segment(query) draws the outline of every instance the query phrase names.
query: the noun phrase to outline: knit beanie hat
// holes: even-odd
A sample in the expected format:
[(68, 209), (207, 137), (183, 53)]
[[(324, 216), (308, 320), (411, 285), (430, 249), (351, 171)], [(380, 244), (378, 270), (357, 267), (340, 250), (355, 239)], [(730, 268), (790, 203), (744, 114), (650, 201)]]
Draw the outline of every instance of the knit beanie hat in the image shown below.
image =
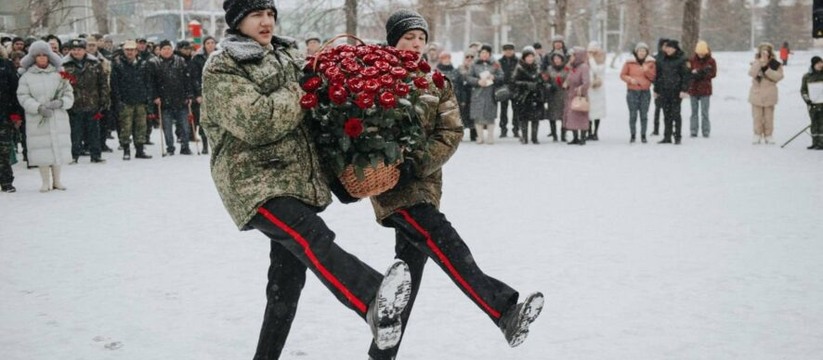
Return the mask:
[(818, 56), (815, 56), (811, 58), (811, 66), (814, 67), (817, 63), (822, 62), (823, 62), (823, 58), (822, 58)]
[(386, 23), (387, 44), (390, 46), (396, 46), (403, 34), (411, 30), (421, 30), (426, 34), (427, 42), (429, 36), (428, 31), (429, 29), (427, 21), (418, 13), (413, 10), (407, 9), (401, 9), (394, 12), (389, 18)]
[(527, 46), (523, 48), (521, 52), (521, 58), (524, 60), (527, 55), (535, 55), (535, 49), (531, 46)]
[(224, 0), (223, 4), (223, 8), (226, 13), (225, 16), (225, 20), (230, 29), (235, 30), (245, 16), (254, 11), (268, 9), (272, 9), (274, 12), (275, 21), (277, 18), (277, 11), (274, 0)]
[(634, 51), (635, 53), (639, 51), (641, 49), (645, 49), (648, 53), (650, 50), (649, 45), (644, 42), (640, 42), (638, 43), (637, 43), (634, 49)]
[(21, 59), (21, 68), (27, 69), (35, 64), (35, 58), (39, 55), (47, 55), (49, 59), (49, 63), (57, 69), (62, 69), (62, 61), (61, 57), (53, 52), (50, 46), (47, 42), (40, 40), (34, 42), (30, 45), (28, 54)]
[(697, 43), (697, 44), (695, 48), (695, 54), (702, 56), (709, 54), (710, 50), (707, 42), (702, 40)]

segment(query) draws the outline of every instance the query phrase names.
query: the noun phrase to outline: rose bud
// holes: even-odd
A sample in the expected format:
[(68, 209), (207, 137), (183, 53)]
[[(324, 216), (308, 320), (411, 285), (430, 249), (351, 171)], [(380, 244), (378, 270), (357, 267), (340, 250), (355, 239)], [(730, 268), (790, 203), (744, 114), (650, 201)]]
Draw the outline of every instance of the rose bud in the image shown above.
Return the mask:
[(391, 54), (388, 54), (384, 56), (384, 60), (387, 62), (392, 66), (396, 66), (400, 64), (400, 60), (395, 56)]
[(433, 83), (434, 83), (437, 88), (442, 89), (445, 85), (445, 76), (439, 71), (435, 70), (435, 71), (432, 76)]
[(318, 98), (315, 94), (311, 93), (307, 93), (301, 98), (300, 103), (301, 107), (306, 110), (312, 109), (318, 105)]
[(322, 82), (321, 78), (317, 76), (313, 76), (305, 81), (302, 85), (303, 90), (310, 93), (315, 91), (321, 87), (322, 86)]
[(339, 86), (343, 86), (347, 77), (344, 74), (340, 73), (333, 75), (329, 80), (329, 83), (332, 85)]
[(418, 69), (423, 72), (425, 73), (429, 73), (431, 70), (431, 66), (425, 61), (420, 61), (418, 64)]
[(418, 77), (413, 82), (416, 88), (420, 89), (424, 89), (428, 88), (428, 82), (425, 77)]
[(341, 74), (341, 70), (339, 67), (335, 66), (328, 67), (330, 68), (325, 69), (324, 73), (327, 79), (331, 79), (332, 78), (337, 74)]
[(372, 53), (369, 54), (364, 56), (363, 58), (363, 62), (368, 65), (373, 65), (376, 61), (380, 60), (380, 56), (376, 54)]
[(403, 97), (404, 97), (410, 93), (410, 87), (408, 84), (400, 82), (395, 85), (394, 91), (398, 96)]
[(359, 78), (350, 78), (346, 80), (346, 82), (349, 89), (349, 90), (355, 93), (359, 93), (363, 91), (365, 85), (365, 81), (363, 79)]
[(375, 93), (380, 89), (381, 85), (379, 81), (375, 79), (370, 79), (366, 81), (364, 86), (364, 90), (371, 93)]
[(389, 92), (383, 92), (379, 97), (379, 101), (381, 106), (386, 109), (390, 109), (396, 107), (396, 100), (395, 95)]
[(406, 77), (408, 75), (408, 71), (405, 69), (401, 67), (395, 67), (390, 70), (392, 77), (393, 76), (398, 79), (402, 79)]
[(357, 107), (363, 110), (366, 110), (374, 105), (374, 95), (370, 93), (361, 93), (357, 95), (357, 96), (354, 102)]
[(348, 95), (344, 87), (336, 85), (329, 87), (329, 97), (332, 102), (338, 105), (341, 105), (345, 103), (348, 97)]
[(344, 124), (344, 133), (352, 138), (356, 138), (362, 133), (364, 128), (362, 124), (362, 120), (358, 118), (349, 118)]
[(390, 74), (383, 74), (379, 79), (380, 83), (385, 87), (388, 87), (394, 84), (395, 78)]
[(377, 68), (373, 67), (369, 67), (362, 70), (361, 73), (364, 77), (369, 78), (373, 78), (378, 76), (380, 72)]
[(380, 72), (388, 72), (391, 68), (390, 64), (389, 63), (385, 61), (379, 60), (380, 61), (376, 61), (374, 65)]

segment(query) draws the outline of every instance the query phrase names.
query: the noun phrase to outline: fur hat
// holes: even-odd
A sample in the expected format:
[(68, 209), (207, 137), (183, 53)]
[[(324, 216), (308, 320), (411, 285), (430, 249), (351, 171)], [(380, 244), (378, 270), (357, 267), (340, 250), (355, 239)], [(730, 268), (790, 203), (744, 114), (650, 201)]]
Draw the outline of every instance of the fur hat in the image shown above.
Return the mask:
[(649, 45), (644, 42), (638, 42), (635, 47), (634, 50), (635, 53), (639, 51), (641, 49), (645, 49), (648, 53), (650, 50)]
[(702, 56), (708, 55), (710, 51), (710, 49), (707, 42), (702, 40), (696, 44), (695, 50), (695, 54)]
[(486, 51), (490, 54), (493, 54), (493, 50), (491, 45), (488, 44), (484, 44), (480, 47), (479, 52)]
[(62, 69), (62, 60), (59, 55), (55, 54), (51, 49), (50, 45), (44, 41), (38, 40), (31, 44), (28, 54), (21, 60), (21, 68), (27, 69), (35, 64), (35, 58), (39, 55), (47, 55), (49, 59), (49, 63), (57, 69)]
[(552, 37), (552, 43), (559, 42), (561, 42), (565, 44), (565, 39), (563, 35), (556, 35)]
[(758, 53), (759, 53), (763, 51), (768, 51), (773, 54), (774, 50), (774, 46), (770, 43), (761, 43), (758, 47)]
[(667, 39), (665, 43), (666, 46), (674, 48), (679, 51), (680, 50), (680, 45), (679, 41), (671, 39)]
[(413, 30), (420, 30), (424, 32), (428, 42), (429, 32), (428, 34), (429, 27), (427, 22), (420, 14), (413, 10), (407, 9), (401, 9), (394, 12), (387, 21), (385, 26), (387, 37), (387, 44), (390, 46), (396, 46), (403, 35), (407, 32)]
[(306, 33), (304, 41), (307, 45), (309, 41), (315, 40), (318, 42), (322, 43), (322, 40), (319, 34), (315, 32), (310, 32)]
[(535, 49), (531, 46), (527, 46), (523, 48), (521, 52), (521, 58), (526, 59), (524, 58), (528, 55), (535, 55)]
[(277, 11), (274, 0), (224, 0), (223, 4), (223, 8), (226, 13), (225, 18), (226, 23), (229, 27), (229, 29), (236, 30), (243, 18), (251, 12), (266, 9), (272, 9), (274, 12), (275, 21), (277, 18)]
[(811, 66), (814, 67), (817, 63), (822, 62), (823, 62), (823, 58), (822, 58), (818, 56), (815, 56), (811, 58)]

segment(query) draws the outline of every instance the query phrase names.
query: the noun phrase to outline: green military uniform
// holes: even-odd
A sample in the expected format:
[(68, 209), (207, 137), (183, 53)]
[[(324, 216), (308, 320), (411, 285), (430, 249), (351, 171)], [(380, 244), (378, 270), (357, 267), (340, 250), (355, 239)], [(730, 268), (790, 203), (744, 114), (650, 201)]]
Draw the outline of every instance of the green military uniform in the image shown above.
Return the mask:
[(823, 83), (823, 71), (813, 71), (805, 75), (802, 80), (801, 90), (801, 94), (804, 100), (809, 106), (809, 112), (811, 120), (811, 126), (810, 128), (813, 140), (812, 147), (819, 149), (823, 149), (823, 103), (814, 103), (814, 101), (821, 101), (822, 99), (810, 99), (808, 87), (810, 83)]

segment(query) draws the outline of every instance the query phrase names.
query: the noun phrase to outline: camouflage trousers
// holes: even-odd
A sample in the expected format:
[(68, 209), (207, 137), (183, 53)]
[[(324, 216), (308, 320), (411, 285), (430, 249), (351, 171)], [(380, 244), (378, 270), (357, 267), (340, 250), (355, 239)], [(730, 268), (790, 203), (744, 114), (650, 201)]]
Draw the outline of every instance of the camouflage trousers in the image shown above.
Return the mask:
[(135, 145), (143, 145), (146, 140), (147, 127), (146, 118), (147, 112), (146, 105), (140, 104), (135, 105), (123, 105), (119, 113), (119, 137), (120, 145), (126, 148), (131, 143), (130, 139), (133, 138)]
[(14, 154), (14, 143), (8, 142), (0, 141), (0, 185), (11, 185), (14, 179), (12, 167), (12, 157)]

